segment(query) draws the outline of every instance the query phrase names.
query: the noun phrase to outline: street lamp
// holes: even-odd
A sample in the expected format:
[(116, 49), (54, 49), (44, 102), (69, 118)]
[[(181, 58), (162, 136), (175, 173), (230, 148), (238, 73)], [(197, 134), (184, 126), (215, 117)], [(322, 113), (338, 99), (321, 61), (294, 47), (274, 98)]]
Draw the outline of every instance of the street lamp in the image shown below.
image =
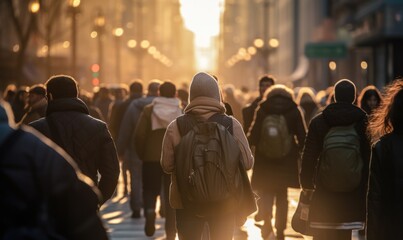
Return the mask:
[(100, 81), (104, 80), (103, 79), (102, 77), (103, 67), (103, 36), (105, 28), (105, 17), (102, 11), (102, 9), (98, 9), (98, 11), (96, 17), (94, 21), (94, 29), (96, 33), (96, 37), (98, 38), (98, 64), (100, 67), (98, 72)]
[(29, 10), (31, 13), (36, 14), (38, 11), (39, 13), (40, 8), (40, 4), (38, 0), (32, 0), (29, 4)]
[(77, 47), (77, 15), (79, 12), (80, 0), (69, 0), (68, 5), (69, 3), (69, 11), (71, 15), (72, 18), (71, 23), (72, 31), (71, 46), (71, 53), (72, 57), (71, 64), (71, 73), (73, 77), (76, 77), (76, 73)]
[(119, 27), (113, 30), (113, 34), (115, 37), (116, 56), (116, 80), (117, 82), (121, 82), (121, 74), (120, 51), (120, 39), (122, 36), (124, 32), (123, 28)]

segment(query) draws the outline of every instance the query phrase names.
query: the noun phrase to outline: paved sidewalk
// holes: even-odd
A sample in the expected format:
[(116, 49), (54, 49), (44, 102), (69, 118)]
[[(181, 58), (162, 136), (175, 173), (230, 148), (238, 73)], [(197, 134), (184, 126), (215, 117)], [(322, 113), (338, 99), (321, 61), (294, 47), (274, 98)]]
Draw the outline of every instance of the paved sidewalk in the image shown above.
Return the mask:
[[(131, 219), (131, 211), (128, 202), (128, 197), (118, 194), (116, 197), (110, 200), (101, 207), (101, 214), (108, 229), (109, 235), (111, 240), (151, 240), (149, 239), (161, 240), (165, 239), (164, 223), (164, 219), (157, 214), (156, 225), (156, 231), (154, 237), (146, 237), (144, 231), (144, 227), (145, 219), (142, 217), (138, 219)], [(289, 213), (287, 227), (285, 232), (286, 240), (307, 239), (313, 239), (311, 238), (297, 233), (291, 228), (290, 223), (291, 218), (296, 208), (299, 195), (299, 190), (295, 189), (289, 189)], [(243, 232), (237, 231), (235, 233), (234, 240), (261, 240), (260, 228), (256, 227), (253, 216), (250, 216), (247, 220), (243, 228), (247, 235)], [(356, 231), (353, 235), (353, 240), (359, 240)], [(275, 238), (272, 234), (267, 240), (275, 240)]]

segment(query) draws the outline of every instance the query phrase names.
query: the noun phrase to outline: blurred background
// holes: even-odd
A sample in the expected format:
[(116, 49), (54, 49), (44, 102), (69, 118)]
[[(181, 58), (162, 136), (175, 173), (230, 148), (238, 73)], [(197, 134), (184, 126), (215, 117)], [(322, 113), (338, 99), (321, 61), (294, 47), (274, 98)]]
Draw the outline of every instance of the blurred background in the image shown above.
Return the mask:
[(178, 84), (188, 83), (196, 71), (206, 71), (217, 76), (222, 83), (230, 83), (245, 91), (257, 89), (257, 80), (264, 73), (274, 74), (280, 82), (296, 87), (309, 86), (318, 89), (324, 89), (344, 77), (354, 81), (359, 89), (371, 83), (379, 88), (396, 77), (403, 75), (403, 0), (397, 0), (109, 0), (0, 0), (0, 78), (2, 82), (31, 85), (45, 82), (49, 76), (56, 74), (70, 74), (78, 80), (82, 88), (89, 89), (105, 84), (122, 83), (138, 78), (148, 81), (155, 78), (164, 80), (169, 79)]

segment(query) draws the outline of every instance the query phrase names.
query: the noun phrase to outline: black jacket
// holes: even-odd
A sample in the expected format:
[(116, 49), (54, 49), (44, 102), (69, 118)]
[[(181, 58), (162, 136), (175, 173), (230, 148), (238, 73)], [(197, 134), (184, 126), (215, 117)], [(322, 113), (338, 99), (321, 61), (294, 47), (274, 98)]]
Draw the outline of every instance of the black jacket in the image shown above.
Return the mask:
[[(311, 221), (316, 222), (330, 223), (361, 222), (365, 220), (365, 199), (368, 175), (368, 171), (370, 151), (369, 143), (365, 133), (366, 129), (367, 119), (366, 113), (355, 105), (346, 103), (333, 103), (326, 107), (323, 112), (314, 117), (311, 121), (308, 131), (303, 153), (300, 176), (300, 180), (301, 184), (304, 189), (315, 189), (315, 193), (312, 201), (310, 215)], [(355, 122), (355, 128), (360, 138), (360, 151), (364, 164), (361, 183), (359, 187), (353, 192), (341, 193), (330, 192), (323, 188), (320, 183), (315, 181), (316, 175), (316, 170), (320, 163), (319, 158), (323, 148), (323, 141), (325, 136), (331, 127), (336, 126), (344, 126), (353, 124)]]
[[(65, 150), (76, 162), (82, 172), (93, 180), (101, 191), (104, 202), (111, 197), (116, 187), (120, 169), (115, 146), (108, 129), (105, 123), (90, 116), (86, 106), (79, 98), (70, 98), (68, 99), (61, 99), (50, 101), (47, 110), (46, 117), (32, 123), (30, 125), (51, 139)], [(97, 175), (98, 171), (101, 177), (99, 181)], [(49, 119), (53, 124), (49, 126)]]
[(403, 147), (403, 133), (397, 133), (396, 131), (381, 138), (372, 150), (370, 170), (370, 178), (367, 199), (367, 240), (399, 239), (403, 239)]
[(292, 145), (289, 154), (281, 160), (281, 164), (274, 162), (267, 158), (256, 149), (255, 156), (254, 173), (252, 177), (252, 186), (257, 190), (268, 187), (299, 187), (298, 176), (298, 163), (305, 139), (306, 130), (305, 129), (305, 124), (301, 112), (294, 101), (291, 95), (281, 89), (276, 89), (276, 91), (272, 91), (265, 101), (260, 103), (256, 111), (256, 116), (248, 134), (248, 138), (250, 145), (255, 146), (259, 144), (262, 126), (264, 118), (271, 114), (277, 114), (284, 115), (289, 132), (293, 135), (295, 140)]
[[(108, 239), (106, 232), (97, 213), (98, 201), (97, 196), (90, 186), (84, 183), (83, 175), (77, 174), (74, 162), (68, 157), (66, 153), (52, 143), (47, 141), (31, 128), (23, 127), (24, 131), (21, 131), (20, 135), (12, 140), (6, 140), (8, 147), (0, 153), (0, 174), (1, 178), (0, 185), (0, 239), (18, 239), (22, 239), (14, 235), (10, 238), (6, 238), (5, 235), (13, 234), (22, 235), (22, 230), (38, 224), (38, 215), (45, 212), (40, 210), (42, 206), (47, 206), (48, 220), (46, 226), (53, 225), (53, 230), (64, 239), (78, 240), (97, 239)], [(6, 133), (3, 127), (2, 134), (8, 135), (15, 131), (10, 128)], [(1, 137), (0, 144), (5, 144)], [(36, 231), (40, 227), (33, 227)], [(92, 182), (87, 178), (86, 182)], [(43, 205), (44, 201), (48, 203)], [(31, 235), (33, 231), (29, 231)]]

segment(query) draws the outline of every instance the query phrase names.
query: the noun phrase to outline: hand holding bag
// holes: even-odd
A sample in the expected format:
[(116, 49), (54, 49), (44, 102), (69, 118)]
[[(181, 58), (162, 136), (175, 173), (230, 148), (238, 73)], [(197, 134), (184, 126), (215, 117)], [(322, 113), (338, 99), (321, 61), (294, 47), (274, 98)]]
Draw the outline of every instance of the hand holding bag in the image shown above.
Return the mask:
[(301, 191), (299, 200), (297, 208), (292, 218), (291, 223), (292, 228), (297, 232), (298, 232), (304, 235), (312, 236), (312, 230), (310, 226), (309, 215), (311, 201), (313, 196), (314, 192), (313, 190), (306, 190), (306, 189)]

